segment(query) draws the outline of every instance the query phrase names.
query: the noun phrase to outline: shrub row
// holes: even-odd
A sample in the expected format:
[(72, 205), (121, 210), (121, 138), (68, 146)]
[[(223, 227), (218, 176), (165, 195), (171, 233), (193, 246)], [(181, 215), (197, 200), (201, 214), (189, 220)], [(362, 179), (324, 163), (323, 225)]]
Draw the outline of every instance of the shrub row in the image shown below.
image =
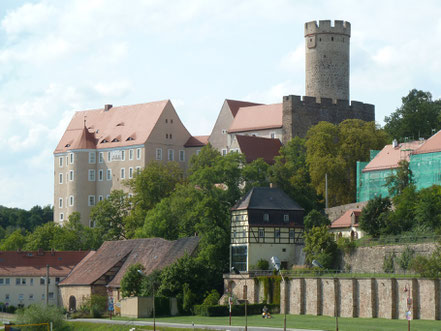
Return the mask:
[[(229, 305), (194, 305), (194, 312), (196, 315), (207, 316), (229, 316)], [(275, 304), (251, 304), (247, 305), (247, 315), (257, 315), (262, 313), (262, 308), (266, 305), (269, 310), (272, 314), (276, 314), (280, 312), (280, 306)], [(232, 316), (241, 316), (245, 314), (245, 305), (232, 305)]]

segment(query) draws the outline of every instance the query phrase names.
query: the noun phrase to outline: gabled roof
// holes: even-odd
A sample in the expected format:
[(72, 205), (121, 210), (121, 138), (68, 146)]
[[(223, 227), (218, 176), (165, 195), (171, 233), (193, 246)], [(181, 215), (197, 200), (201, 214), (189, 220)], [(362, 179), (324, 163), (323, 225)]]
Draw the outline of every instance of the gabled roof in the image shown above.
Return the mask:
[(405, 160), (409, 161), (409, 155), (414, 151), (420, 147), (424, 142), (422, 141), (413, 141), (411, 142), (401, 143), (396, 146), (398, 147), (393, 147), (393, 145), (386, 145), (366, 166), (362, 171), (363, 172), (391, 169), (398, 168), (400, 160)]
[(241, 151), (245, 156), (247, 164), (261, 157), (266, 163), (270, 164), (274, 164), (274, 157), (279, 155), (279, 151), (282, 145), (279, 139), (266, 138), (253, 136), (239, 135), (234, 136), (237, 140), (239, 147)]
[(84, 258), (91, 252), (87, 251), (65, 251), (61, 252), (57, 251), (53, 252), (49, 251), (0, 251), (0, 276), (18, 276), (37, 277), (46, 275), (46, 265), (49, 265), (49, 273), (51, 277), (66, 277), (72, 269)]
[(225, 99), (226, 104), (227, 103), (230, 110), (233, 116), (234, 117), (235, 117), (240, 107), (246, 107), (260, 105), (262, 104), (249, 102), (244, 101), (240, 101), (236, 100)]
[(199, 237), (190, 237), (181, 239), (174, 241), (170, 241), (160, 238), (148, 238), (128, 240), (112, 241), (107, 241), (97, 250), (95, 254), (79, 265), (72, 272), (67, 278), (60, 283), (60, 286), (77, 285), (92, 285), (110, 270), (120, 263), (122, 263), (122, 265), (108, 285), (112, 287), (119, 287), (120, 282), (128, 267), (133, 264), (140, 263), (146, 268), (145, 272), (147, 275), (157, 269), (161, 269), (173, 263), (186, 253), (192, 255), (195, 251), (199, 242)]
[[(357, 220), (361, 213), (361, 209), (349, 209), (341, 216), (332, 222), (330, 226), (332, 228), (348, 228), (352, 226), (352, 215), (355, 214)], [(353, 226), (358, 228), (358, 222), (356, 222)]]
[(254, 209), (277, 210), (289, 211), (290, 210), (304, 210), (299, 204), (288, 196), (284, 191), (279, 188), (261, 187), (254, 187), (231, 208), (231, 210)]
[(66, 150), (89, 148), (87, 149), (119, 147), (141, 144), (145, 143), (165, 108), (171, 102), (168, 100), (141, 104), (97, 109), (93, 110), (79, 111), (75, 113), (64, 134), (54, 152), (55, 153), (65, 152)]
[(231, 133), (276, 128), (282, 128), (282, 116), (283, 104), (279, 103), (279, 104), (264, 105), (245, 107), (239, 108), (239, 109), (228, 131)]
[(209, 136), (191, 136), (185, 144), (184, 147), (202, 147), (208, 144), (208, 140)]
[(428, 153), (441, 152), (441, 130), (435, 134), (425, 141), (419, 148), (415, 150), (412, 154), (421, 154)]

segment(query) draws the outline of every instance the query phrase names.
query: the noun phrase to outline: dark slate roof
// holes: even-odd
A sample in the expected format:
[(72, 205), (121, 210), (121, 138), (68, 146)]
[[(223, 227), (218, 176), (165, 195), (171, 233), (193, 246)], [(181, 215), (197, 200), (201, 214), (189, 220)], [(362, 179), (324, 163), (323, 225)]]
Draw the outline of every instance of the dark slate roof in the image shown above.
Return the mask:
[(111, 241), (107, 241), (91, 256), (86, 261), (82, 261), (77, 267), (73, 269), (70, 275), (60, 283), (60, 286), (77, 285), (91, 285), (121, 261), (125, 260), (118, 272), (108, 285), (111, 287), (119, 287), (120, 282), (127, 268), (131, 265), (137, 263), (141, 263), (145, 268), (145, 274), (149, 274), (157, 269), (161, 269), (173, 263), (186, 253), (192, 255), (195, 251), (199, 242), (199, 237), (190, 237), (173, 241), (169, 241), (161, 238), (146, 238), (129, 240)]
[(304, 210), (299, 204), (288, 196), (284, 191), (279, 188), (260, 187), (256, 187), (252, 189), (233, 206), (231, 210), (252, 209), (279, 210)]

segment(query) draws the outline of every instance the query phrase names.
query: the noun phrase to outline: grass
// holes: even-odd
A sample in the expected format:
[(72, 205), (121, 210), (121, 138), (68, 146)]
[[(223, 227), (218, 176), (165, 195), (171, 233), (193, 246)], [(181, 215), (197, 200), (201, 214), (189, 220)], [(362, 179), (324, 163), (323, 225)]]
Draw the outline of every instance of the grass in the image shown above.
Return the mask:
[[(339, 318), (339, 331), (396, 331), (407, 330), (407, 320), (394, 320), (375, 318)], [(287, 328), (311, 329), (324, 330), (335, 330), (335, 318), (324, 316), (300, 315), (287, 315)], [(193, 323), (197, 324), (216, 325), (228, 325), (228, 317), (181, 316), (175, 317), (164, 317), (155, 319), (158, 322), (183, 323), (191, 325)], [(248, 326), (270, 327), (283, 328), (283, 315), (273, 315), (273, 319), (262, 319), (260, 315), (248, 316)], [(411, 323), (411, 330), (426, 331), (437, 331), (441, 330), (441, 321), (419, 320), (413, 320)], [(232, 325), (237, 326), (244, 326), (246, 319), (242, 316), (232, 316)], [(143, 319), (141, 320), (152, 321), (152, 319)]]

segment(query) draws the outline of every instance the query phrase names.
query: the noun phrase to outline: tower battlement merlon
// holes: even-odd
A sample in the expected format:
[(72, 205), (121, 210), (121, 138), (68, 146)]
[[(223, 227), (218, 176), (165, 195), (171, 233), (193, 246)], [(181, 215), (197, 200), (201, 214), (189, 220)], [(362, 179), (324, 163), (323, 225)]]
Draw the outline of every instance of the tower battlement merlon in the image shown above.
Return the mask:
[(339, 20), (335, 20), (333, 26), (331, 20), (320, 20), (317, 25), (317, 21), (312, 21), (305, 23), (305, 30), (304, 28), (305, 37), (312, 35), (321, 34), (333, 34), (344, 35), (350, 37), (351, 33), (351, 26), (350, 22)]

